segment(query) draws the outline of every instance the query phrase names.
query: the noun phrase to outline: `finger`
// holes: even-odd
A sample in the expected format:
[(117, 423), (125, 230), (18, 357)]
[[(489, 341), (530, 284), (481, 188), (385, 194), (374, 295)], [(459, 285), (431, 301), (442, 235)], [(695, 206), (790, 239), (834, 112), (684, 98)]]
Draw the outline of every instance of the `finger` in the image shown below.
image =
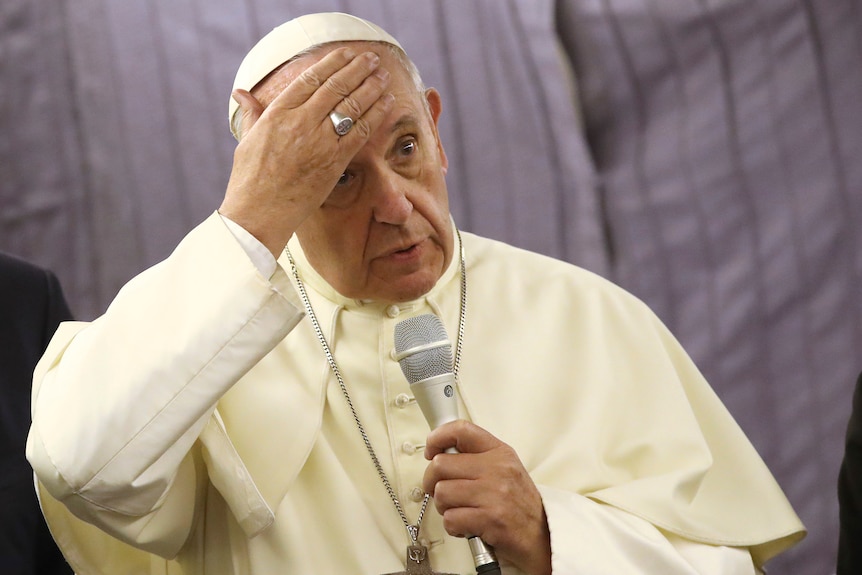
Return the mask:
[(369, 51), (357, 56), (352, 48), (339, 48), (327, 54), (319, 61), (313, 64), (300, 73), (272, 102), (272, 106), (294, 109), (307, 104), (319, 110), (321, 116), (333, 109), (338, 102), (358, 87), (379, 65), (379, 56)]
[(471, 479), (454, 479), (452, 480), (441, 480), (434, 485), (433, 496), (434, 502), (437, 509), (441, 514), (449, 509), (461, 507), (481, 507), (488, 502), (480, 481)]
[(241, 140), (254, 125), (260, 117), (264, 110), (263, 105), (251, 94), (247, 90), (241, 89), (237, 89), (232, 92), (233, 99), (238, 103), (240, 116), (237, 128), (237, 134)]
[(428, 494), (436, 495), (436, 486), (441, 482), (456, 480), (475, 480), (479, 479), (491, 463), (483, 455), (469, 454), (452, 454), (442, 453), (435, 456), (426, 468), (423, 478), (423, 488)]
[(377, 101), (384, 95), (384, 91), (389, 83), (389, 71), (379, 68), (368, 77), (352, 92), (340, 100), (335, 106), (333, 110), (356, 121), (372, 108)]
[[(375, 102), (359, 119), (355, 121), (351, 130), (344, 136), (339, 137), (339, 142), (344, 146), (349, 146), (357, 151), (361, 146), (382, 123), (391, 109), (395, 99), (394, 95), (390, 94), (386, 94)], [(333, 127), (328, 115), (325, 121), (330, 123), (330, 129)]]
[[(474, 481), (445, 481), (439, 483), (434, 498), (435, 507), (444, 521), (444, 527), (450, 535), (461, 536), (466, 534), (481, 536), (485, 542), (494, 546), (504, 543), (509, 550), (522, 546), (527, 548), (531, 547), (530, 541), (543, 540), (547, 535), (547, 520), (541, 498), (532, 496), (527, 489), (521, 489), (504, 497), (502, 493), (491, 490), (488, 484)], [(505, 549), (499, 549), (506, 555)]]
[(437, 485), (442, 482), (464, 479), (475, 481), (474, 485), (483, 492), (494, 493), (494, 497), (505, 500), (513, 496), (518, 496), (521, 489), (533, 490), (532, 480), (514, 450), (506, 444), (500, 444), (496, 449), (477, 454), (438, 454), (430, 462), (423, 477), (423, 487), (425, 491), (436, 495)]
[(489, 540), (490, 531), (487, 527), (487, 521), (486, 514), (480, 509), (469, 507), (456, 507), (440, 513), (443, 520), (443, 526), (447, 533), (452, 536), (461, 538), (471, 536), (481, 537), (484, 542), (492, 546), (496, 545), (496, 541)]
[(346, 47), (333, 50), (327, 54), (319, 61), (310, 66), (293, 79), (283, 91), (271, 103), (291, 109), (295, 108), (305, 103), (323, 83), (329, 77), (355, 59), (357, 53), (351, 48)]
[(443, 526), (447, 533), (456, 537), (478, 536), (483, 542), (495, 548), (498, 559), (507, 560), (520, 567), (523, 572), (534, 573), (550, 573), (550, 535), (544, 505), (540, 502), (529, 506), (520, 505), (504, 505), (495, 507), (481, 506), (455, 506), (442, 510), (438, 510), (443, 520)]
[[(379, 69), (380, 58), (375, 52), (366, 52), (356, 57), (348, 64), (327, 77), (308, 99), (308, 105), (314, 108), (325, 110), (327, 114), (359, 88)], [(361, 110), (354, 110), (356, 116), (361, 116)], [(378, 94), (383, 92), (380, 87)], [(388, 72), (386, 76), (388, 81)]]
[(447, 449), (454, 447), (461, 453), (479, 453), (487, 451), (499, 446), (502, 442), (482, 428), (470, 422), (463, 420), (457, 420), (443, 425), (437, 428), (430, 433), (426, 441), (425, 455), (426, 459), (432, 459), (438, 454), (443, 452)]
[(431, 477), (428, 486), (422, 481), (426, 492), (432, 494), (436, 502), (445, 509), (453, 507), (475, 507), (494, 508), (500, 505), (515, 505), (519, 502), (529, 500), (531, 504), (537, 501), (539, 494), (529, 476), (513, 465), (504, 465), (486, 470), (488, 462), (481, 462), (482, 468), (477, 471), (471, 471), (469, 475), (455, 473), (453, 478), (441, 477), (436, 478)]

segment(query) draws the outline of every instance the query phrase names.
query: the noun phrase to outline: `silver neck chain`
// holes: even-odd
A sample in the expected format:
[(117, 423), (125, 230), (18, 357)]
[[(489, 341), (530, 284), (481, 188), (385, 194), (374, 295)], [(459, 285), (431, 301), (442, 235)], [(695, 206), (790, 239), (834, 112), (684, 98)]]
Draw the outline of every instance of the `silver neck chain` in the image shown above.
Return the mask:
[[(311, 321), (318, 340), (323, 350), (330, 368), (337, 381), (375, 468), (406, 529), (413, 544), (417, 543), (419, 532), (429, 500), (429, 495), (425, 494), (416, 523), (411, 524), (379, 460), (351, 399), (340, 370), (329, 345), (323, 334), (320, 324), (312, 307), (305, 288), (292, 255), (286, 245), (284, 251), (291, 265), (291, 270), (307, 314)], [(460, 249), (460, 304), (458, 334), (453, 369), (456, 382), (458, 379), (465, 325), (467, 288), (465, 254), (460, 232), (456, 229), (457, 237)]]

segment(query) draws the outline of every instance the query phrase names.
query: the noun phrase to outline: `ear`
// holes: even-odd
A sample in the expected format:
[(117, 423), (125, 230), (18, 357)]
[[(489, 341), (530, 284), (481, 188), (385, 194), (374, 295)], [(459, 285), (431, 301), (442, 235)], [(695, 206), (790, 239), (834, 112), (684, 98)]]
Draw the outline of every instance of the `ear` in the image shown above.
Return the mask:
[(425, 96), (431, 116), (434, 134), (436, 140), (442, 168), (444, 175), (448, 169), (448, 160), (439, 135), (438, 123), (442, 110), (442, 104), (441, 97), (438, 91), (434, 88), (430, 88), (425, 91)]

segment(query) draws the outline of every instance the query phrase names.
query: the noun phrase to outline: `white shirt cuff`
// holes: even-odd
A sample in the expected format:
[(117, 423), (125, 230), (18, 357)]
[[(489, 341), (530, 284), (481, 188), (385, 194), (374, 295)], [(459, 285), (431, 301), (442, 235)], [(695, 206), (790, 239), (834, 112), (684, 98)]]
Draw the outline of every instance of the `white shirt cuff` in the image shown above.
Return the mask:
[(262, 243), (243, 227), (227, 217), (219, 213), (219, 215), (254, 265), (264, 278), (271, 278), (277, 267), (277, 261), (270, 251)]

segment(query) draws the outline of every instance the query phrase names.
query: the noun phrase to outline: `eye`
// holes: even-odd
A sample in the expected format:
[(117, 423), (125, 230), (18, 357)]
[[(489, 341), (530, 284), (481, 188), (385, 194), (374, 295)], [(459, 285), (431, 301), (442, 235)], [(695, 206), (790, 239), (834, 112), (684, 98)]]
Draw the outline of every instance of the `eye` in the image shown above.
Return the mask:
[(342, 173), (323, 205), (332, 208), (347, 208), (358, 198), (359, 189), (357, 176), (355, 172), (349, 170)]
[(416, 150), (417, 145), (416, 141), (412, 139), (408, 139), (400, 143), (398, 150), (399, 155), (403, 157), (408, 157), (414, 154)]
[(348, 170), (342, 174), (338, 177), (338, 181), (335, 184), (335, 188), (332, 190), (336, 190), (340, 188), (352, 187), (356, 178), (356, 173), (350, 170)]
[(336, 187), (342, 187), (347, 185), (353, 180), (353, 175), (348, 172), (343, 172), (336, 183)]

